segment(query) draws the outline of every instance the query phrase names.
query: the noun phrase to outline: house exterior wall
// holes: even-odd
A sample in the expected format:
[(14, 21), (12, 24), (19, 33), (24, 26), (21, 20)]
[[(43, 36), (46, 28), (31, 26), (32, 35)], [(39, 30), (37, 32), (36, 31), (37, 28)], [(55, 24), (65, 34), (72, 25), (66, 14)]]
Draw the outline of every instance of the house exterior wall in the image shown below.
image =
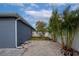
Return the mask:
[[(15, 48), (16, 47), (15, 40), (15, 20), (12, 18), (0, 18), (0, 48)], [(13, 20), (12, 21), (12, 19), (13, 19)]]
[(19, 46), (22, 42), (23, 43), (31, 38), (32, 34), (32, 29), (30, 27), (18, 20), (17, 23), (17, 43)]

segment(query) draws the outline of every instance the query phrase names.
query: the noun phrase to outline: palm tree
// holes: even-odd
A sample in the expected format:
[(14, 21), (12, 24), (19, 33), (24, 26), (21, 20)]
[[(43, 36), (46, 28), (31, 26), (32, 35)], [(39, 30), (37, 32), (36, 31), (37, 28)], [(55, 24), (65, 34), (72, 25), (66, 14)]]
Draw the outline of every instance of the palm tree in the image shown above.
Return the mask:
[(69, 13), (70, 7), (69, 5), (68, 8), (67, 6), (63, 12), (63, 16), (65, 27), (66, 32), (67, 30), (67, 35), (66, 44), (68, 40), (68, 25), (69, 27), (68, 22), (69, 18), (68, 20), (69, 16)]
[(57, 9), (53, 9), (52, 15), (49, 21), (49, 27), (48, 25), (49, 32), (51, 32), (52, 37), (53, 35), (53, 41), (56, 41), (57, 40), (56, 36), (58, 29), (58, 25), (59, 27), (58, 23), (59, 15)]
[(61, 37), (61, 46), (64, 50), (65, 43), (64, 45), (64, 39), (63, 35), (64, 37), (64, 32), (65, 28), (63, 19), (61, 17), (59, 21), (58, 19), (59, 23), (58, 22), (59, 26), (59, 34)]
[(79, 11), (77, 10), (73, 11), (71, 11), (70, 13), (69, 24), (70, 28), (71, 26), (70, 30), (71, 34), (70, 32), (71, 39), (70, 37), (69, 46), (68, 44), (69, 48), (71, 48), (73, 40), (74, 40), (74, 36), (79, 26)]
[(72, 45), (74, 38), (74, 36), (79, 25), (79, 18), (78, 14), (79, 16), (79, 11), (78, 10), (70, 11), (69, 12), (70, 7), (67, 7), (64, 12), (63, 14), (64, 16), (64, 22), (66, 29), (67, 33), (66, 46), (66, 51), (71, 53), (72, 55), (71, 51), (72, 53)]
[[(64, 9), (63, 14), (62, 18), (61, 16), (60, 18), (61, 14), (60, 16), (57, 9), (53, 10), (52, 15), (50, 19), (48, 28), (50, 33), (52, 34), (53, 32), (53, 37), (54, 35), (53, 40), (54, 42), (55, 40), (56, 42), (57, 34), (60, 34), (61, 38), (62, 46), (63, 50), (64, 48), (66, 52), (65, 53), (65, 54), (70, 53), (68, 54), (72, 54), (72, 45), (74, 38), (76, 32), (79, 26), (79, 9), (74, 10), (72, 11), (70, 10), (70, 6), (68, 6)], [(66, 43), (67, 44), (63, 44), (65, 43), (63, 37), (64, 35), (64, 33), (67, 38), (65, 39)]]

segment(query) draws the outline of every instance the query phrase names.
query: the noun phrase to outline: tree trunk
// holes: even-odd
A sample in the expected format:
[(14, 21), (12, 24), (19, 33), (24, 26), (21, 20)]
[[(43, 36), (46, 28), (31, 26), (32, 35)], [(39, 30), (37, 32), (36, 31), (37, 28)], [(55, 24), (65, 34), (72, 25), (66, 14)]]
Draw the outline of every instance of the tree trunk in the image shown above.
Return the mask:
[(57, 34), (53, 33), (53, 41), (56, 42), (56, 35)]
[(73, 35), (72, 31), (68, 32), (67, 34), (68, 38), (67, 36), (66, 46), (66, 50), (65, 54), (68, 55), (73, 55), (72, 43), (73, 41)]
[(66, 48), (68, 46), (68, 42), (69, 36), (69, 32), (67, 30), (67, 35), (66, 44)]
[(65, 47), (64, 43), (63, 34), (64, 36), (63, 31), (61, 31), (61, 38), (62, 46), (61, 46), (64, 50), (64, 45)]
[(70, 42), (70, 47), (72, 47), (73, 39), (74, 41), (75, 31), (73, 31), (72, 34)]

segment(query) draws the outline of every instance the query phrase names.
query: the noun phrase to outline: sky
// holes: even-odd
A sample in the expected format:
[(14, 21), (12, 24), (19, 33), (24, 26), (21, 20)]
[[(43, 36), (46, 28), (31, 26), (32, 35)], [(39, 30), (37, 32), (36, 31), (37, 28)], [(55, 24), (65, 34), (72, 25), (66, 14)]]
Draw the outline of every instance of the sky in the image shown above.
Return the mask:
[(16, 12), (17, 13), (25, 19), (31, 26), (35, 28), (35, 25), (37, 21), (42, 21), (46, 23), (47, 25), (48, 23), (48, 22), (51, 16), (52, 10), (53, 8), (57, 8), (60, 13), (62, 13), (62, 12), (66, 6), (71, 5), (71, 10), (74, 10), (79, 7), (79, 4), (68, 4), (64, 3), (60, 4), (57, 4), (53, 3), (55, 4), (49, 3), (0, 3), (0, 13), (13, 12), (11, 13)]

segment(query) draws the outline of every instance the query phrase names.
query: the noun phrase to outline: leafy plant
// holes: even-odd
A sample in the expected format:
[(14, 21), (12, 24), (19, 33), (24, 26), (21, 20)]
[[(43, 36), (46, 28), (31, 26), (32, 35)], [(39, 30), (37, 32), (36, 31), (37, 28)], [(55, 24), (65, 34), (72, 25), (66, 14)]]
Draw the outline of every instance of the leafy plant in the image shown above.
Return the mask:
[(42, 21), (37, 21), (36, 24), (36, 28), (37, 32), (39, 32), (41, 37), (44, 37), (45, 32), (47, 31), (46, 27), (46, 23), (45, 23)]

